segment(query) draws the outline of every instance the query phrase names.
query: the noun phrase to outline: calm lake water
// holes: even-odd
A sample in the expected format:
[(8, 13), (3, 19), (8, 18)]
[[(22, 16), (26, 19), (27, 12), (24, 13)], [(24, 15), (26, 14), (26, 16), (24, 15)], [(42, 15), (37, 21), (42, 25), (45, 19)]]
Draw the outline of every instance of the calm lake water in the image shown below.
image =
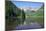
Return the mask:
[(27, 20), (26, 18), (23, 25), (20, 25), (16, 26), (16, 30), (21, 30), (32, 29), (38, 29), (42, 27), (38, 22), (31, 20), (31, 18), (27, 18)]

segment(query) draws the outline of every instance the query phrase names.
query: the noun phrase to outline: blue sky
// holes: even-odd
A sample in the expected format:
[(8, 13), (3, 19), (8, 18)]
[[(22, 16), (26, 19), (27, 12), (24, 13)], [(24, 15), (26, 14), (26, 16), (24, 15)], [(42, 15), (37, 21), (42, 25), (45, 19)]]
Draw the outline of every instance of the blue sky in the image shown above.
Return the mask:
[(29, 2), (17, 1), (12, 1), (13, 3), (14, 4), (18, 7), (26, 7), (37, 8), (41, 7), (43, 4), (44, 3), (36, 2)]

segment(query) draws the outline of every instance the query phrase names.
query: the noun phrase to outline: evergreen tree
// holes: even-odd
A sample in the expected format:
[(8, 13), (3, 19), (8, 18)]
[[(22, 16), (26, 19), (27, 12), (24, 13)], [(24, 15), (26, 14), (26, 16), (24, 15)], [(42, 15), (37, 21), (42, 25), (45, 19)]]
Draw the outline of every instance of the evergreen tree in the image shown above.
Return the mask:
[[(5, 17), (6, 15), (6, 24), (9, 28), (9, 26), (12, 27), (13, 27), (13, 25), (17, 26), (17, 25), (22, 23), (23, 24), (25, 17), (25, 15), (24, 10), (19, 9), (19, 8), (10, 1), (5, 1), (6, 5), (5, 3), (6, 8), (5, 6), (6, 10), (5, 13), (6, 13)], [(18, 16), (22, 16), (22, 21), (19, 17), (18, 19)], [(22, 12), (22, 15), (21, 14)], [(15, 18), (14, 19), (14, 17), (15, 17)]]

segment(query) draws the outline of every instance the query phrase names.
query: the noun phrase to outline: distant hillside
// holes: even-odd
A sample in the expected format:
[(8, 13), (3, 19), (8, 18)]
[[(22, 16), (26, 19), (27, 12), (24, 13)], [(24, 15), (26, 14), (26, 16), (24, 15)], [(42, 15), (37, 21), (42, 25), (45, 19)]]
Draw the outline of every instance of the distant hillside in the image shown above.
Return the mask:
[(36, 14), (39, 14), (36, 16), (43, 16), (44, 14), (44, 6), (42, 6), (37, 12)]
[[(17, 13), (15, 12), (21, 13), (16, 10), (22, 11), (16, 7), (18, 6), (16, 6), (12, 3), (10, 2), (12, 1), (6, 1), (6, 11), (7, 15), (11, 13), (12, 14), (13, 12)], [(8, 12), (9, 12), (9, 13), (8, 14)]]
[(35, 12), (30, 11), (32, 10), (27, 10), (26, 13), (26, 15), (33, 16), (43, 16), (44, 10), (44, 6), (43, 6)]

